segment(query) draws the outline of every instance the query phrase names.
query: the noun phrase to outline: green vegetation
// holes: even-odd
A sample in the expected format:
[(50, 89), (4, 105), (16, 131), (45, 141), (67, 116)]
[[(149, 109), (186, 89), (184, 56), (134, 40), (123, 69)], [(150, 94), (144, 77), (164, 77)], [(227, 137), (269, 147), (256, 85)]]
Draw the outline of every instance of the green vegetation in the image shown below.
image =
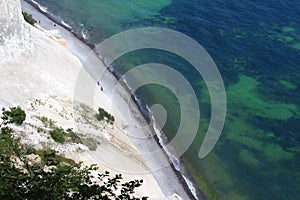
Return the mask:
[(55, 121), (51, 120), (53, 119), (48, 119), (48, 118), (44, 116), (40, 118), (41, 122), (43, 123), (45, 127), (54, 128), (55, 126)]
[(69, 159), (57, 154), (56, 153), (54, 150), (50, 149), (45, 149), (47, 150), (40, 150), (36, 151), (37, 155), (39, 155), (41, 158), (41, 162), (45, 165), (55, 165), (55, 166), (63, 162), (69, 164), (75, 164), (75, 161), (71, 159)]
[(239, 153), (238, 157), (238, 161), (242, 163), (241, 164), (245, 165), (249, 167), (254, 168), (259, 167), (260, 163), (259, 160), (257, 160), (256, 156), (248, 150), (246, 149), (242, 149)]
[(297, 107), (293, 104), (287, 104), (275, 101), (265, 99), (257, 93), (257, 88), (260, 84), (260, 82), (250, 77), (246, 76), (240, 76), (239, 82), (235, 84), (228, 87), (227, 90), (228, 101), (231, 105), (229, 106), (234, 106), (236, 110), (244, 110), (244, 114), (250, 114), (268, 118), (271, 119), (283, 120), (287, 120), (293, 116), (299, 116), (300, 114)]
[(75, 143), (82, 143), (81, 138), (72, 130), (74, 129), (70, 129), (70, 128), (66, 130), (65, 133), (66, 138), (67, 136), (67, 141)]
[(23, 11), (22, 13), (25, 20), (27, 22), (32, 25), (33, 25), (37, 22), (30, 13), (29, 15), (28, 13)]
[(66, 141), (68, 142), (77, 143), (82, 143), (82, 142), (79, 136), (71, 129), (70, 128), (66, 130), (63, 129), (58, 127), (54, 127), (53, 129), (49, 131), (50, 134), (54, 141), (58, 142), (62, 144)]
[(296, 43), (294, 43), (293, 46), (294, 48), (300, 50), (300, 42)]
[(102, 108), (99, 108), (98, 110), (98, 114), (96, 114), (96, 118), (98, 121), (102, 121), (104, 120), (107, 122), (105, 123), (113, 124), (115, 120), (114, 117), (115, 116), (113, 116), (106, 111)]
[(62, 144), (65, 142), (65, 137), (64, 133), (65, 133), (63, 129), (61, 128), (55, 128), (49, 132), (54, 141), (55, 141)]
[(287, 81), (283, 80), (279, 80), (279, 83), (289, 89), (296, 89), (297, 87), (297, 86)]
[[(141, 199), (135, 196), (135, 189), (142, 184), (143, 180), (135, 180), (127, 182), (122, 181), (122, 175), (118, 174), (111, 177), (109, 172), (100, 173), (95, 177), (91, 173), (99, 168), (94, 165), (83, 167), (81, 163), (76, 163), (72, 160), (68, 159), (56, 154), (56, 152), (50, 149), (37, 151), (30, 146), (20, 143), (20, 139), (15, 137), (14, 130), (6, 125), (14, 123), (20, 126), (25, 119), (23, 113), (26, 113), (20, 108), (17, 109), (20, 116), (15, 115), (16, 109), (11, 107), (9, 112), (4, 109), (1, 117), (2, 121), (0, 127), (0, 199), (34, 199), (57, 200), (63, 199), (67, 200), (76, 199), (101, 199), (108, 200), (112, 199), (133, 200)], [(141, 197), (142, 200), (148, 199), (146, 197)], [(42, 160), (36, 159), (38, 156)], [(58, 132), (62, 132), (60, 129)]]
[(9, 109), (11, 110), (7, 110), (4, 108), (3, 107), (2, 112), (3, 116), (0, 118), (4, 121), (2, 123), (5, 125), (9, 123), (14, 123), (18, 125), (21, 125), (25, 119), (26, 117), (26, 115), (24, 111), (19, 107), (13, 107)]
[(273, 40), (275, 40), (286, 43), (290, 45), (294, 48), (298, 50), (300, 50), (300, 45), (299, 30), (298, 30), (293, 27), (288, 26), (284, 27), (275, 26), (274, 30), (268, 31), (268, 37), (272, 39)]
[[(51, 129), (49, 132), (51, 136), (54, 140), (55, 141), (63, 144), (66, 141), (76, 143), (82, 143), (81, 139), (80, 138), (73, 130), (69, 128), (70, 129), (65, 130), (55, 125), (55, 121), (44, 116), (40, 118), (41, 122), (43, 123), (46, 128), (50, 128)], [(38, 128), (38, 132), (42, 132), (42, 128)]]

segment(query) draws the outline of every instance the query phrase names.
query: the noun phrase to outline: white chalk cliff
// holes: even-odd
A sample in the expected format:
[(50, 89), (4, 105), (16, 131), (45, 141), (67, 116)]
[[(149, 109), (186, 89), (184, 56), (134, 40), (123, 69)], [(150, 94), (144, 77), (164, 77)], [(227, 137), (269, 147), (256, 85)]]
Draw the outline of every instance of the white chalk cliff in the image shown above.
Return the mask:
[(0, 29), (1, 27), (0, 34), (0, 63), (3, 63), (13, 58), (17, 58), (19, 56), (23, 56), (29, 53), (32, 48), (32, 44), (29, 24), (27, 24), (24, 20), (21, 12), (21, 8), (20, 1), (16, 0), (0, 0)]

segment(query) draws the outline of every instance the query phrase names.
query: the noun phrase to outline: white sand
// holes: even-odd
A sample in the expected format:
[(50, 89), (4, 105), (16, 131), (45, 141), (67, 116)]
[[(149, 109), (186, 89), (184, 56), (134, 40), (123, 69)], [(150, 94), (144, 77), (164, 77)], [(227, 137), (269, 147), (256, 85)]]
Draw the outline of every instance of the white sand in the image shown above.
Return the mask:
[[(91, 51), (88, 47), (63, 28), (58, 26), (54, 27), (52, 22), (29, 5), (22, 1), (22, 8), (33, 15), (36, 20), (41, 21), (41, 26), (48, 32), (42, 32), (35, 28), (31, 28), (33, 41), (35, 48), (30, 57), (21, 57), (0, 67), (0, 106), (12, 106), (21, 105), (30, 113), (27, 123), (36, 124), (36, 111), (41, 116), (46, 116), (56, 120), (57, 124), (65, 128), (73, 128), (78, 131), (89, 134), (101, 142), (96, 151), (90, 151), (77, 146), (74, 151), (63, 151), (65, 155), (77, 161), (82, 161), (86, 164), (97, 163), (101, 169), (124, 174), (125, 180), (144, 179), (144, 185), (138, 189), (138, 194), (142, 196), (148, 196), (152, 199), (166, 199), (166, 195), (173, 199), (180, 199), (175, 193), (179, 194), (184, 200), (189, 198), (171, 167), (167, 166), (153, 172), (147, 168), (153, 169), (162, 161), (166, 162), (167, 158), (164, 154), (149, 157), (145, 154), (159, 148), (154, 138), (147, 138), (150, 133), (150, 129), (141, 130), (132, 119), (134, 114), (139, 112), (135, 105), (131, 106), (131, 113), (128, 113), (128, 109), (122, 109), (122, 106), (128, 108), (128, 103), (122, 98), (127, 94), (124, 89), (112, 97), (111, 88), (116, 84), (116, 80), (110, 73), (106, 73), (100, 84), (105, 89), (102, 93), (96, 83), (99, 73), (105, 71), (105, 67), (95, 54), (91, 56), (88, 63), (85, 62), (85, 70), (82, 64)], [(104, 129), (103, 124), (98, 126), (77, 120), (80, 116), (73, 109), (74, 93), (77, 100), (95, 109), (101, 107), (113, 114), (116, 119), (115, 126), (108, 126)], [(67, 42), (66, 46), (61, 45), (57, 40), (58, 35)], [(78, 88), (77, 75), (81, 71), (82, 78)], [(32, 105), (36, 98), (44, 103)], [(142, 118), (138, 113), (140, 123), (145, 123)], [(58, 149), (71, 148), (67, 146), (59, 146)], [(48, 37), (52, 32), (55, 36)], [(132, 137), (139, 134), (140, 138)], [(32, 140), (37, 139), (35, 135)]]

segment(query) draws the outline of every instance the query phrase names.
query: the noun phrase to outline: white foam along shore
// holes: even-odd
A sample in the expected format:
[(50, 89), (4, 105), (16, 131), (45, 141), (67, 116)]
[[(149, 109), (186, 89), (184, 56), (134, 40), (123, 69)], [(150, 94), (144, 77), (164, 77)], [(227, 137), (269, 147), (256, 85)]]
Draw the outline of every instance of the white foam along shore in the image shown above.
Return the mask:
[[(127, 109), (122, 110), (121, 105), (123, 105), (128, 108), (129, 104), (122, 99), (123, 96), (127, 96), (127, 91), (124, 89), (120, 91), (118, 95), (112, 97), (112, 94), (109, 89), (114, 87), (116, 83), (116, 79), (113, 75), (106, 71), (101, 80), (98, 80), (100, 74), (104, 72), (106, 68), (96, 54), (91, 51), (90, 47), (78, 39), (68, 30), (58, 25), (54, 26), (54, 22), (49, 19), (25, 1), (22, 1), (22, 7), (26, 12), (31, 13), (38, 22), (38, 25), (44, 29), (56, 34), (65, 40), (66, 47), (84, 63), (89, 54), (89, 64), (85, 63), (85, 69), (95, 82), (99, 81), (104, 90), (104, 94), (113, 101), (114, 104), (117, 103), (119, 108), (118, 111), (119, 115), (125, 116), (126, 131), (130, 136), (142, 134), (137, 132), (140, 129), (136, 129), (131, 120), (126, 121)], [(167, 166), (152, 173), (166, 197), (175, 193), (179, 194), (185, 199), (190, 199), (191, 195), (186, 192), (186, 188), (182, 184), (184, 180), (180, 180), (171, 167)], [(149, 139), (148, 136), (152, 130), (144, 130), (144, 136), (142, 140), (135, 137), (131, 137), (131, 140), (140, 152), (145, 154), (151, 152), (155, 149), (160, 148), (156, 141), (153, 138)], [(170, 159), (165, 155), (161, 155), (160, 159), (147, 156), (144, 157), (145, 161), (148, 166), (153, 166), (154, 163), (162, 159), (166, 160)], [(144, 121), (137, 107), (134, 103), (131, 103), (131, 111), (140, 115), (138, 120)], [(146, 171), (139, 171), (139, 173), (149, 173)], [(100, 157), (99, 160), (103, 160)]]

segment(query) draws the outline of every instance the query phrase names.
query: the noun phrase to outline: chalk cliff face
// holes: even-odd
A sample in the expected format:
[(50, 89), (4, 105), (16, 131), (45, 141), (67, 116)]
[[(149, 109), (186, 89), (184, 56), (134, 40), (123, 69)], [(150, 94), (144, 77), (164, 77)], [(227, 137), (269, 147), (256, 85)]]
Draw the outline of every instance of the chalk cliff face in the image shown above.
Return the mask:
[(17, 58), (19, 56), (23, 56), (29, 53), (33, 46), (31, 39), (30, 26), (31, 25), (27, 24), (23, 18), (21, 8), (20, 0), (0, 0), (0, 64), (9, 61), (13, 58)]

